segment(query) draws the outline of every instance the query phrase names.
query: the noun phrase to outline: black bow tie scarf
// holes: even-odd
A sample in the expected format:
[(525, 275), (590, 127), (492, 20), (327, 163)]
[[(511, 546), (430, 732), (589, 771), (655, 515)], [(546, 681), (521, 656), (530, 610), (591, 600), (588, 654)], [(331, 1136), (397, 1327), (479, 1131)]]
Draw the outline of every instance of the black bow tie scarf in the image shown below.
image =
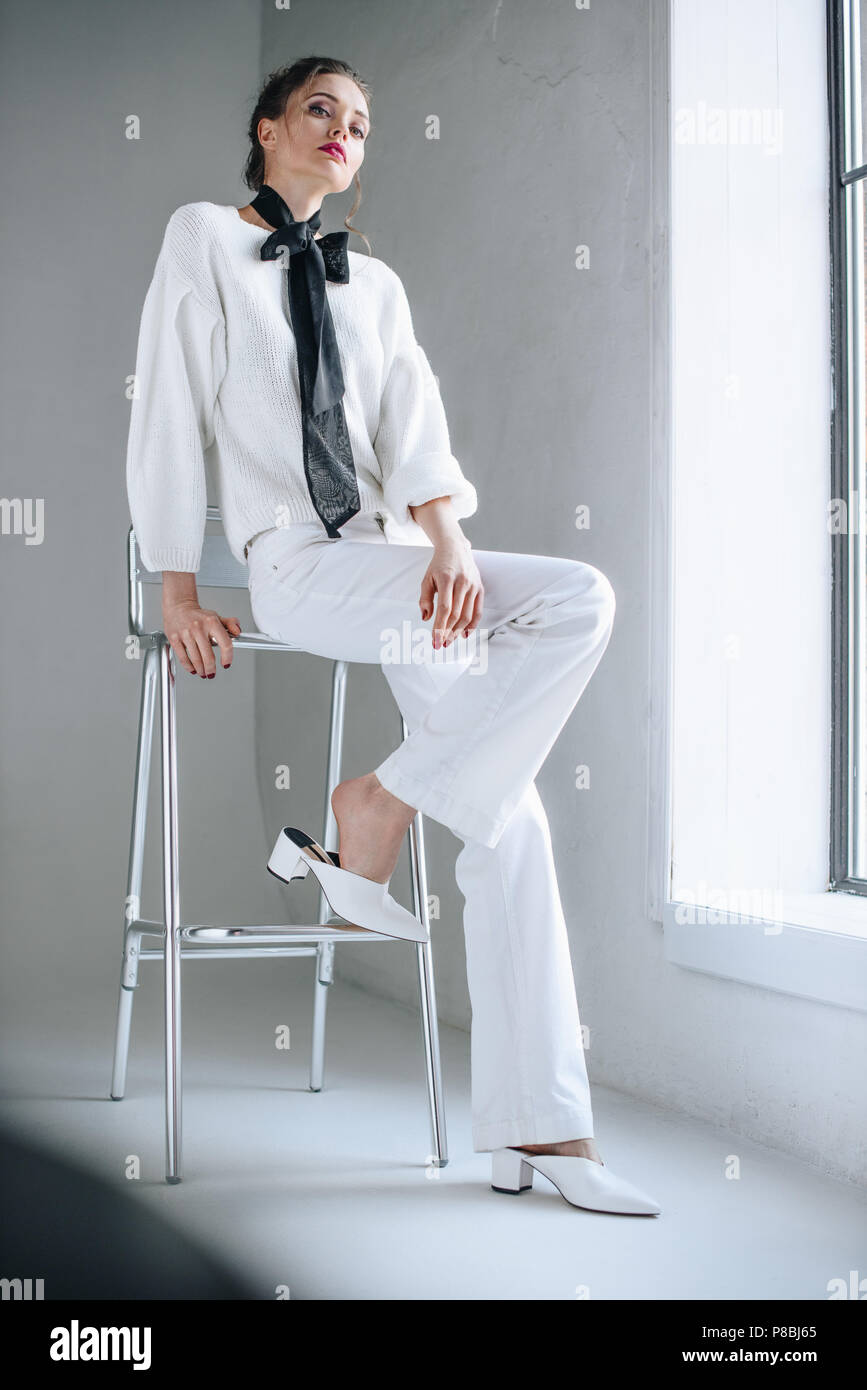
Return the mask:
[(360, 502), (356, 472), (342, 402), (345, 389), (340, 357), (325, 285), (326, 279), (339, 283), (349, 282), (348, 232), (335, 232), (315, 240), (321, 218), (318, 209), (307, 221), (296, 221), (282, 197), (268, 185), (264, 185), (250, 204), (275, 230), (263, 243), (259, 254), (263, 260), (287, 259), (288, 299), (297, 355), (302, 421), (303, 458), (306, 481), (313, 505), (330, 538), (341, 538), (338, 528), (359, 512)]

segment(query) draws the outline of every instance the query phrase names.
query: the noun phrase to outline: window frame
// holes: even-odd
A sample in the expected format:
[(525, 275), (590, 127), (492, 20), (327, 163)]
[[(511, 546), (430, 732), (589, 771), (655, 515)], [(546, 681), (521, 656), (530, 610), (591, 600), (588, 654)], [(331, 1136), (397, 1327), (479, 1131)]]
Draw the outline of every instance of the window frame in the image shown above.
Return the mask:
[[(846, 12), (859, 4), (859, 0), (827, 0), (828, 103), (830, 136), (829, 222), (831, 275), (832, 412), (830, 426), (831, 462), (831, 497), (852, 501), (853, 465), (850, 420), (853, 317), (849, 306), (850, 280), (848, 261), (851, 232), (851, 204), (858, 185), (867, 182), (867, 164), (846, 171), (847, 115), (852, 93), (845, 51)], [(831, 809), (829, 883), (831, 891), (867, 895), (867, 881), (852, 874), (855, 831), (852, 808), (858, 782), (853, 773), (853, 722), (859, 701), (851, 697), (855, 678), (852, 647), (852, 611), (850, 607), (850, 586), (858, 568), (853, 563), (852, 515), (850, 509), (846, 529), (831, 536), (832, 727), (831, 736)]]

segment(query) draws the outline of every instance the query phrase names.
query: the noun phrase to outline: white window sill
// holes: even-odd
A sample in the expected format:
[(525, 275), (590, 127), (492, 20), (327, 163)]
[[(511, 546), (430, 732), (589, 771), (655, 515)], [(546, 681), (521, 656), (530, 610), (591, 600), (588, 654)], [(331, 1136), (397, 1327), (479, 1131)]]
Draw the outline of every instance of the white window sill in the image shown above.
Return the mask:
[(830, 892), (813, 894), (782, 894), (779, 917), (749, 917), (689, 903), (670, 901), (662, 906), (666, 959), (684, 967), (786, 993), (867, 1012), (867, 898), (853, 893)]

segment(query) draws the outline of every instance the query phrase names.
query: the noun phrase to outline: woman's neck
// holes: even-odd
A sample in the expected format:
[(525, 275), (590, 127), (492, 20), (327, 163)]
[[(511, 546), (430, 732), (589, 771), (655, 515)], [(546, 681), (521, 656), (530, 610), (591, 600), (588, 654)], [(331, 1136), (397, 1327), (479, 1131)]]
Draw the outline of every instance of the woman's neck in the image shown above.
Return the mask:
[[(250, 204), (238, 209), (239, 216), (246, 222), (261, 229), (270, 231), (275, 230), (270, 224), (263, 220)], [(320, 239), (322, 235), (321, 231), (314, 234), (315, 239)]]

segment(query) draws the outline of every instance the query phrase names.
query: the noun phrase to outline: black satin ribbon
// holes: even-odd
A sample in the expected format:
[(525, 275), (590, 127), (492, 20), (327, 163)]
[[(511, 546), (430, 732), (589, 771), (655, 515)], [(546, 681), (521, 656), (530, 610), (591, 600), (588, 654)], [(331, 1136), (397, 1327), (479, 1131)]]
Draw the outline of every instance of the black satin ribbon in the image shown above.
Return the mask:
[(325, 287), (325, 279), (347, 284), (350, 278), (346, 231), (330, 233), (317, 240), (314, 235), (322, 221), (319, 209), (306, 220), (297, 221), (279, 193), (265, 183), (250, 204), (264, 220), (277, 229), (261, 245), (260, 255), (263, 260), (287, 260), (288, 299), (297, 355), (302, 419), (303, 454), (305, 474), (312, 503), (330, 538), (341, 538), (338, 528), (361, 510), (358, 483), (342, 402), (345, 387), (337, 341)]

